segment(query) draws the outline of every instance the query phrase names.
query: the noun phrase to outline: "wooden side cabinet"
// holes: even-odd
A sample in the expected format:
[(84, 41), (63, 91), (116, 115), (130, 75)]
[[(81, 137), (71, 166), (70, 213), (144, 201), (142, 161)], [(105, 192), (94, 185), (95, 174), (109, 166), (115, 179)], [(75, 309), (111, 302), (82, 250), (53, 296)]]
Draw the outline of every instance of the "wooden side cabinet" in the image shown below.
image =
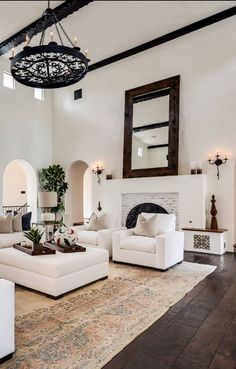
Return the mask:
[(227, 229), (218, 229), (218, 230), (194, 228), (182, 228), (185, 234), (185, 238), (184, 247), (185, 251), (189, 251), (205, 253), (220, 255), (224, 254), (226, 252), (227, 244)]

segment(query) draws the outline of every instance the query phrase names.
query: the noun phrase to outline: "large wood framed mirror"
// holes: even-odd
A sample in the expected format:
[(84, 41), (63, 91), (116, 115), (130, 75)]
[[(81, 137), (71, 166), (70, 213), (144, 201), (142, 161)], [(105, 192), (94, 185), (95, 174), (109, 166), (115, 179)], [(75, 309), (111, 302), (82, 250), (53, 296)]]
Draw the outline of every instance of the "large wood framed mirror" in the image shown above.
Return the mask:
[(170, 78), (129, 90), (125, 92), (125, 112), (124, 135), (123, 178), (171, 175), (178, 175), (178, 152), (179, 130), (179, 94), (180, 76), (175, 76)]

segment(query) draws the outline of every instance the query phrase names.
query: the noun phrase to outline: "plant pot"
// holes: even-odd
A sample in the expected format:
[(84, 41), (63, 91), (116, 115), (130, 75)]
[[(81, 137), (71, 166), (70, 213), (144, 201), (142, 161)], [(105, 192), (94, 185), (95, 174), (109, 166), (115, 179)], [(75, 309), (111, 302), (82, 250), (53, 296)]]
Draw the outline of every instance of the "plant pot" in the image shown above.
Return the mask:
[(36, 243), (38, 244), (34, 243), (33, 242), (32, 251), (35, 251), (40, 249), (44, 246), (43, 245), (42, 243)]

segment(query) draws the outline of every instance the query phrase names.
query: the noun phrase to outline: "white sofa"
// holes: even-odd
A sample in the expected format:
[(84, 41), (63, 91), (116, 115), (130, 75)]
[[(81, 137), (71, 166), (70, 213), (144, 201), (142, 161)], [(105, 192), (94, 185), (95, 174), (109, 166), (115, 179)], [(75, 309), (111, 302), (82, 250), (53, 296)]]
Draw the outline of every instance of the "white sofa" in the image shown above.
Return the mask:
[(78, 244), (85, 247), (91, 247), (107, 249), (111, 258), (112, 254), (112, 234), (116, 231), (124, 230), (127, 228), (125, 227), (120, 227), (119, 228), (117, 219), (111, 214), (107, 213), (109, 214), (106, 214), (106, 221), (107, 227), (108, 228), (97, 231), (89, 231), (86, 229), (88, 225), (77, 226), (71, 227), (77, 232), (78, 236)]
[(172, 266), (183, 261), (184, 251), (184, 232), (175, 231), (175, 216), (172, 214), (157, 214), (158, 228), (157, 237), (136, 236), (134, 232), (134, 228), (113, 233), (113, 261), (128, 263), (151, 267), (165, 271)]
[(15, 349), (14, 330), (14, 283), (0, 278), (0, 364), (11, 357)]
[(26, 241), (27, 240), (24, 236), (23, 232), (16, 232), (12, 233), (0, 233), (0, 249), (10, 247), (12, 247), (14, 243), (18, 243), (22, 241)]

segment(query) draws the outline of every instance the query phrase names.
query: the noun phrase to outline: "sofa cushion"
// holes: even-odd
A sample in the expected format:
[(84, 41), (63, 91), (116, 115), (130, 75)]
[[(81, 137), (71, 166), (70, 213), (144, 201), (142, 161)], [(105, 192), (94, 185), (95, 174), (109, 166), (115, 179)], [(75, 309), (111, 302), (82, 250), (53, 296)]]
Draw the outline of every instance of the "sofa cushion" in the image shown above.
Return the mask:
[(151, 253), (155, 253), (155, 251), (156, 239), (154, 238), (142, 236), (137, 236), (133, 235), (125, 238), (121, 240), (121, 243), (120, 248), (123, 249), (135, 251), (146, 252)]
[(25, 232), (26, 231), (30, 230), (31, 226), (31, 224), (32, 212), (28, 212), (28, 213), (22, 215), (22, 228)]
[(157, 234), (157, 216), (155, 213), (152, 217), (148, 218), (147, 218), (141, 214), (139, 214), (138, 217), (136, 226), (134, 231), (135, 235), (137, 235), (149, 237), (155, 237)]
[[(176, 217), (174, 214), (168, 214), (158, 213), (156, 214), (157, 218), (157, 235), (166, 233), (170, 232), (175, 231)], [(140, 213), (148, 219), (154, 215), (156, 213)]]
[(13, 216), (12, 221), (12, 226), (13, 232), (22, 232), (22, 216), (20, 213)]
[(11, 213), (9, 214), (5, 217), (1, 217), (0, 220), (0, 234), (8, 234), (13, 232), (12, 225), (12, 215)]
[(63, 253), (57, 252), (53, 255), (46, 255), (34, 257), (13, 248), (9, 248), (0, 250), (0, 264), (7, 265), (16, 268), (16, 274), (18, 269), (24, 270), (39, 274), (53, 278), (57, 278), (97, 265), (101, 263), (108, 262), (109, 258), (108, 251), (103, 249), (87, 248), (86, 252), (78, 253)]
[(98, 216), (94, 213), (91, 214), (93, 215), (91, 215), (87, 229), (89, 231), (96, 231), (101, 230), (106, 228), (106, 214), (104, 214), (100, 216)]
[[(12, 247), (14, 243), (18, 243), (22, 241), (26, 241), (27, 240), (24, 236), (23, 232), (13, 232), (15, 233), (4, 234), (0, 234), (0, 249), (10, 247)], [(28, 243), (30, 242), (28, 241), (27, 241)]]
[(83, 230), (78, 232), (78, 243), (83, 243), (87, 244), (96, 245), (98, 244), (98, 235), (96, 231), (93, 231)]

